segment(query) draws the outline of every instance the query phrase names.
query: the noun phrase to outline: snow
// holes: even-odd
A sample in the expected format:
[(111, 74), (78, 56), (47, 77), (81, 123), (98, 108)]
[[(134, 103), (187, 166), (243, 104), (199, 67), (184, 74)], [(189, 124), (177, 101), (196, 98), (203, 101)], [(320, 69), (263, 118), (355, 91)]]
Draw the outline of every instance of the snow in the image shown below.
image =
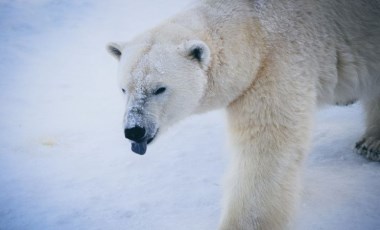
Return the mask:
[[(36, 0), (1, 0), (0, 5), (0, 117), (0, 230), (83, 229), (131, 229), (135, 230), (200, 229), (216, 229), (221, 211), (222, 176), (228, 162), (228, 152), (224, 113), (219, 111), (192, 117), (171, 128), (167, 133), (159, 137), (144, 156), (133, 154), (130, 149), (130, 143), (123, 138), (122, 123), (125, 103), (116, 82), (117, 62), (105, 51), (107, 42), (129, 40), (134, 36), (177, 12), (190, 1), (158, 0), (153, 4), (146, 0), (135, 1), (127, 0), (97, 1), (84, 0), (76, 1)], [(368, 161), (354, 153), (353, 146), (363, 132), (363, 115), (359, 104), (344, 108), (325, 108), (317, 114), (313, 146), (305, 165), (302, 198), (295, 224), (297, 229), (351, 230), (358, 229), (379, 229), (380, 223), (380, 169), (378, 163)]]

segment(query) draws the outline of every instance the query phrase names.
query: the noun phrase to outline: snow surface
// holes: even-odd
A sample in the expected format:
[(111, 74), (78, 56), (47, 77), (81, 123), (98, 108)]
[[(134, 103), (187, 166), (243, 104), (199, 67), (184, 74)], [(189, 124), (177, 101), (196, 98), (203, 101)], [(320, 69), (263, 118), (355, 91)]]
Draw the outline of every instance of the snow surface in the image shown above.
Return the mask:
[[(0, 177), (0, 230), (86, 229), (175, 230), (198, 229), (216, 229), (221, 211), (222, 176), (228, 162), (224, 114), (220, 111), (192, 117), (175, 126), (150, 146), (145, 156), (139, 156), (130, 152), (130, 144), (124, 139), (121, 126), (124, 102), (117, 86), (116, 73), (117, 63), (105, 50), (106, 42), (127, 40), (175, 13), (187, 5), (189, 1), (162, 0), (154, 1), (113, 0), (109, 1), (71, 0), (64, 1), (52, 0), (1, 0), (0, 5)], [(363, 117), (359, 104), (346, 108), (327, 108), (318, 113), (314, 134), (313, 148), (305, 165), (302, 199), (295, 225), (299, 230), (320, 229), (329, 230), (380, 229), (380, 168), (378, 163), (368, 161), (353, 153), (353, 147), (363, 131)]]

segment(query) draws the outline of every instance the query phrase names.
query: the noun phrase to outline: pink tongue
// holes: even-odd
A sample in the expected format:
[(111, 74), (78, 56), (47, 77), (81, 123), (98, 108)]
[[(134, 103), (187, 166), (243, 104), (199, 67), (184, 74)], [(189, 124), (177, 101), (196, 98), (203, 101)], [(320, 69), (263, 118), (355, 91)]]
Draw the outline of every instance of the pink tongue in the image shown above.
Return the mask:
[(139, 143), (135, 142), (132, 142), (131, 146), (131, 150), (136, 153), (142, 155), (144, 155), (147, 149), (147, 141), (144, 141)]

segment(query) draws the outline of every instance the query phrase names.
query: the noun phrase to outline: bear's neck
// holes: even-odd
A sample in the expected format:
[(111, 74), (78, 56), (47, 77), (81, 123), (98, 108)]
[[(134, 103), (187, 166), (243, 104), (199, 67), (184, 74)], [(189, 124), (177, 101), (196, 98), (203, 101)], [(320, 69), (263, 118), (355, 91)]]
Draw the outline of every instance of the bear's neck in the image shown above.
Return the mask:
[[(264, 55), (265, 55), (267, 46), (257, 18), (253, 17), (249, 8), (243, 4), (233, 4), (233, 8), (229, 7), (230, 4), (223, 3), (217, 11), (206, 4), (196, 9), (203, 19), (203, 28), (200, 32), (196, 31), (209, 47), (211, 51), (211, 61), (208, 70), (208, 85), (206, 90), (208, 93), (201, 99), (200, 106), (197, 112), (202, 112), (225, 107), (242, 94), (243, 94), (252, 83), (255, 77)], [(235, 12), (243, 12), (238, 14)]]

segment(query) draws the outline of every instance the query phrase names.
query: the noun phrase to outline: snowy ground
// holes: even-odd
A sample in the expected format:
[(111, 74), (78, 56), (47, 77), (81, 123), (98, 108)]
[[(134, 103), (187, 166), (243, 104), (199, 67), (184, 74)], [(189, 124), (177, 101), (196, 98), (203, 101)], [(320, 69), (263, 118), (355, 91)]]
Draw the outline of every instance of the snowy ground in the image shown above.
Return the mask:
[[(85, 0), (68, 1), (48, 0), (0, 0), (0, 226), (0, 230), (91, 229), (167, 230), (216, 229), (220, 213), (221, 183), (228, 156), (225, 146), (226, 138), (223, 112), (219, 111), (190, 118), (174, 127), (151, 146), (145, 156), (139, 156), (132, 153), (128, 142), (124, 140), (121, 125), (123, 109), (122, 98), (116, 85), (116, 62), (105, 52), (105, 44), (110, 41), (127, 40), (183, 8), (190, 1), (160, 0), (153, 4), (147, 0), (134, 1), (130, 0), (95, 1)], [(305, 165), (303, 196), (296, 224), (298, 230), (320, 229), (329, 230), (380, 229), (380, 167), (378, 163), (369, 162), (353, 153), (353, 146), (363, 131), (363, 117), (359, 105), (346, 108), (327, 108), (318, 113), (314, 136), (313, 149)]]

